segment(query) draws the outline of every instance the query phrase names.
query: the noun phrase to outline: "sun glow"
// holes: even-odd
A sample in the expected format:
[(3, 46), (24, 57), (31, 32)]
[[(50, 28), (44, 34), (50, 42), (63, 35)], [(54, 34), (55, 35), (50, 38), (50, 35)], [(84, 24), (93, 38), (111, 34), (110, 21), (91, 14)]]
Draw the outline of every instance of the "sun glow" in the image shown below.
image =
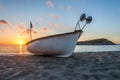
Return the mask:
[(20, 54), (24, 53), (23, 52), (23, 41), (22, 40), (20, 41), (19, 42), (20, 47), (19, 45), (20, 48)]
[(23, 40), (19, 41), (19, 44), (22, 45), (23, 45)]

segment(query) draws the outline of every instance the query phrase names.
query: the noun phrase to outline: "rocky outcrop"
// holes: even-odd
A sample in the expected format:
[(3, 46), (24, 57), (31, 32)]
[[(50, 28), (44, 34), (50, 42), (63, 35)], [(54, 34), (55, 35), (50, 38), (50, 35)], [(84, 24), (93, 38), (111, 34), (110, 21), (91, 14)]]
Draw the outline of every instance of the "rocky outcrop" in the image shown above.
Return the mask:
[(112, 43), (114, 42), (107, 40), (109, 39), (102, 38), (101, 39), (97, 39), (85, 41), (77, 42), (77, 45), (115, 45), (115, 43)]

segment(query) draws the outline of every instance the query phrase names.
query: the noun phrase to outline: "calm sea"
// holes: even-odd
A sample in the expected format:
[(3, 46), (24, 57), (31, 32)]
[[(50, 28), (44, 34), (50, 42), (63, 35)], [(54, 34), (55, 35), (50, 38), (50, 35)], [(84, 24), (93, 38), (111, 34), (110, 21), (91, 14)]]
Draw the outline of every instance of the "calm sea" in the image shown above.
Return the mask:
[[(76, 47), (74, 51), (75, 52), (95, 52), (108, 51), (120, 51), (120, 45), (80, 45), (76, 46)], [(2, 45), (0, 47), (0, 55), (7, 55), (20, 54), (30, 54), (26, 51), (26, 47), (24, 46), (22, 46), (22, 48), (19, 46), (12, 46), (8, 45), (10, 46)]]
[(108, 51), (120, 51), (120, 45), (79, 45), (78, 47), (77, 45), (74, 52), (95, 52)]

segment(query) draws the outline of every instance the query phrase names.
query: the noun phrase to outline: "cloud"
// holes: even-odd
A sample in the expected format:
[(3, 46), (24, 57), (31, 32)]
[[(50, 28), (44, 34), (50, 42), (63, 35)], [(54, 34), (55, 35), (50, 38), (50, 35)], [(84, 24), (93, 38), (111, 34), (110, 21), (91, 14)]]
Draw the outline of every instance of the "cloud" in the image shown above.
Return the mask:
[(65, 24), (62, 24), (50, 22), (49, 24), (49, 28), (55, 32), (57, 31), (58, 34), (58, 32), (63, 33), (61, 32), (65, 33), (63, 32), (69, 32), (74, 30), (74, 28), (71, 28), (73, 27)]
[(3, 10), (5, 8), (2, 6), (0, 6), (0, 10)]
[(22, 33), (23, 34), (29, 34), (30, 30), (31, 29), (26, 28)]
[(10, 34), (11, 33), (11, 29), (7, 28), (0, 28), (0, 32), (4, 34), (5, 35), (6, 34)]
[[(18, 33), (22, 35), (24, 35), (29, 34), (30, 30), (29, 27), (28, 29), (24, 23), (20, 23), (20, 24), (13, 25), (13, 29), (11, 30), (14, 30)], [(32, 33), (35, 34), (38, 32), (34, 30), (33, 31), (32, 29)]]
[(0, 22), (0, 24), (7, 25), (8, 25), (8, 22), (3, 19), (1, 19)]
[(25, 29), (26, 28), (24, 24), (18, 24), (17, 27), (21, 30)]
[(40, 27), (40, 30), (38, 35), (40, 36), (38, 37), (43, 37), (55, 34), (55, 30), (54, 32), (53, 29), (49, 28), (47, 28), (43, 26), (44, 27)]
[(46, 28), (41, 28), (46, 31), (48, 29)]
[(50, 0), (48, 0), (46, 3), (46, 5), (52, 7), (53, 8), (54, 7), (54, 3)]
[(36, 34), (38, 33), (34, 30), (32, 30), (32, 33)]
[(40, 34), (45, 34), (43, 35), (47, 34), (45, 33), (49, 31), (48, 28), (44, 27), (41, 27), (40, 30)]
[(49, 26), (55, 28), (60, 29), (61, 27), (61, 25), (60, 24), (50, 23)]
[[(31, 29), (27, 28), (21, 33), (24, 34), (29, 34), (30, 30)], [(32, 30), (33, 35), (34, 34), (36, 34), (38, 33), (34, 30)]]
[(60, 19), (59, 18), (57, 15), (53, 14), (50, 14), (52, 15), (50, 16), (56, 20)]
[(0, 28), (0, 32), (4, 32), (4, 29)]
[(67, 10), (70, 11), (72, 10), (72, 7), (71, 6), (67, 6)]

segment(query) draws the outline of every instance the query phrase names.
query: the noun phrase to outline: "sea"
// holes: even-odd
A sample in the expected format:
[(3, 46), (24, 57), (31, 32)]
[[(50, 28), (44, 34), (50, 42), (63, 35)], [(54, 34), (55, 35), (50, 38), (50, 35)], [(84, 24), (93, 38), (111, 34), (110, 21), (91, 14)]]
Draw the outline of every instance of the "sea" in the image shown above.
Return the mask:
[(78, 47), (77, 45), (74, 51), (75, 52), (97, 52), (110, 51), (120, 51), (120, 45), (79, 45)]
[[(75, 48), (74, 52), (76, 53), (81, 52), (97, 52), (110, 51), (120, 51), (120, 45), (77, 45)], [(0, 45), (0, 55), (9, 55), (7, 56), (12, 55), (21, 54), (19, 55), (23, 54), (30, 55), (32, 54), (30, 53), (26, 50), (26, 46), (21, 46), (17, 45), (19, 46), (15, 45)]]

